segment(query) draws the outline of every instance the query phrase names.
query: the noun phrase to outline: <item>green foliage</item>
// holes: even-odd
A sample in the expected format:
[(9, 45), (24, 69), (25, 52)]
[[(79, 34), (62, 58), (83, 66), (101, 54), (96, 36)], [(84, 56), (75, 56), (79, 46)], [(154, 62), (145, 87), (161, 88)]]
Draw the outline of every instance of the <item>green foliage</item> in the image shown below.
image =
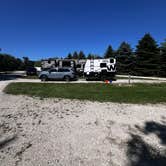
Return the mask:
[(68, 54), (66, 59), (72, 59), (73, 57), (71, 53)]
[(122, 42), (117, 51), (117, 55), (131, 55), (132, 53), (132, 49), (130, 45), (131, 44), (129, 44), (126, 42)]
[(73, 54), (73, 56), (70, 52), (67, 56), (66, 59), (86, 59), (86, 56), (83, 51), (81, 51), (78, 53), (75, 51)]
[(88, 54), (87, 59), (94, 59), (96, 57), (92, 54)]
[(84, 51), (80, 51), (78, 57), (78, 59), (86, 59), (86, 57), (84, 53), (82, 52)]
[(104, 58), (108, 58), (115, 57), (115, 55), (113, 49), (111, 45), (109, 45), (104, 56)]
[(158, 47), (157, 43), (150, 34), (145, 34), (143, 38), (141, 39), (136, 47), (137, 47), (136, 52), (137, 57), (136, 58), (136, 63), (135, 70), (136, 74), (140, 75), (149, 76), (158, 76), (160, 72), (160, 51)]
[(73, 54), (73, 59), (78, 59), (79, 57), (77, 52), (75, 51)]
[(166, 77), (166, 38), (165, 40), (162, 44), (161, 42), (161, 53), (160, 66), (161, 66), (160, 75)]
[(34, 62), (29, 60), (29, 58), (27, 57), (23, 57), (24, 68), (26, 69), (28, 67), (33, 67), (34, 66)]
[(134, 60), (135, 57), (134, 56), (132, 52), (132, 49), (130, 45), (126, 42), (122, 42), (116, 52), (117, 68), (117, 73), (120, 74), (133, 74)]
[(146, 33), (142, 39), (141, 39), (136, 47), (136, 51), (137, 55), (142, 55), (143, 53), (147, 54), (150, 53), (149, 56), (151, 56), (151, 54), (156, 54), (160, 51), (159, 50), (157, 43), (149, 33), (147, 33), (147, 35)]
[(13, 56), (6, 54), (0, 54), (0, 71), (8, 71), (19, 70), (23, 69), (23, 63), (21, 59), (13, 57)]
[(117, 62), (116, 66), (117, 64), (117, 74), (129, 74), (133, 75), (135, 74), (134, 70), (136, 58), (134, 55), (117, 55), (116, 58)]
[(35, 61), (34, 64), (35, 67), (41, 67), (41, 61)]
[(34, 66), (34, 62), (29, 60), (27, 57), (22, 58), (25, 60), (18, 59), (20, 58), (15, 58), (14, 56), (7, 54), (0, 54), (0, 69), (1, 73), (3, 71), (8, 71), (21, 70), (25, 70), (26, 68), (27, 67)]

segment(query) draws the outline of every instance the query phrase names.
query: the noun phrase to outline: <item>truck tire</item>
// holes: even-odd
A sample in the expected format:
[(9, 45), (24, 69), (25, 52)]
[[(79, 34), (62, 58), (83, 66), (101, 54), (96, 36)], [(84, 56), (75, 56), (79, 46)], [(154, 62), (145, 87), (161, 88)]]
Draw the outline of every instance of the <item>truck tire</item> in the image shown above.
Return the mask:
[(40, 77), (41, 81), (47, 81), (48, 79), (49, 78), (45, 75), (43, 75)]
[(64, 80), (67, 82), (71, 81), (70, 80), (70, 76), (64, 76)]

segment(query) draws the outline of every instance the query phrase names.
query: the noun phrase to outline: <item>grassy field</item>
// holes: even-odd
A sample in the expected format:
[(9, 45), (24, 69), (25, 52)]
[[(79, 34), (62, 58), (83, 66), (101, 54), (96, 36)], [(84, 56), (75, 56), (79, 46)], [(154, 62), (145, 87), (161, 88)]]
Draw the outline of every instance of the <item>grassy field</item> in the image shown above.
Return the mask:
[(48, 97), (55, 98), (62, 98), (73, 99), (88, 100), (92, 101), (109, 102), (132, 103), (166, 103), (166, 84), (134, 84), (131, 86), (124, 85), (124, 86), (113, 85), (101, 84), (93, 84), (95, 83), (87, 84), (76, 84), (72, 83), (70, 84), (42, 83), (12, 83), (8, 85), (4, 91), (9, 94), (13, 94), (18, 95), (23, 94), (21, 95), (36, 96), (43, 98), (50, 98)]

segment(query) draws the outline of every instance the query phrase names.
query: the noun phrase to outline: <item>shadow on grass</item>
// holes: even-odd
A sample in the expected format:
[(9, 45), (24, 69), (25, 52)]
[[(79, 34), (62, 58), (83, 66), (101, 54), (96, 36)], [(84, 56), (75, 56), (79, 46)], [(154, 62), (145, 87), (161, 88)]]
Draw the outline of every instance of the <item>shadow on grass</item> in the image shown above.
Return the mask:
[[(166, 150), (164, 150), (164, 151), (157, 147), (154, 147), (150, 145), (143, 140), (141, 136), (133, 134), (131, 134), (131, 138), (128, 142), (128, 146), (127, 155), (129, 159), (130, 163), (131, 166), (166, 166)], [(150, 134), (151, 133), (155, 134), (160, 140), (161, 144), (164, 145), (166, 144), (166, 126), (162, 124), (151, 121), (152, 122), (147, 122), (146, 121), (144, 129), (138, 126), (136, 126), (137, 129), (146, 135)]]

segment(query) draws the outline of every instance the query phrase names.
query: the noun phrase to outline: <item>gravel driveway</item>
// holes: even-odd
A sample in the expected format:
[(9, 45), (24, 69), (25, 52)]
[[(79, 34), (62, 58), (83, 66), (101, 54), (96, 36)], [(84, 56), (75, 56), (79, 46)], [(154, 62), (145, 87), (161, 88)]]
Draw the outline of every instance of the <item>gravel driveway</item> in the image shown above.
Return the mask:
[(0, 146), (0, 166), (48, 166), (130, 166), (128, 165), (139, 166), (143, 165), (150, 166), (166, 165), (166, 105), (162, 104), (153, 105), (149, 104), (145, 105), (129, 104), (106, 103), (72, 100), (35, 98), (24, 96), (16, 96), (4, 94), (3, 95), (2, 90), (10, 81), (0, 81), (0, 143), (3, 137), (14, 135), (13, 139), (5, 144)]

